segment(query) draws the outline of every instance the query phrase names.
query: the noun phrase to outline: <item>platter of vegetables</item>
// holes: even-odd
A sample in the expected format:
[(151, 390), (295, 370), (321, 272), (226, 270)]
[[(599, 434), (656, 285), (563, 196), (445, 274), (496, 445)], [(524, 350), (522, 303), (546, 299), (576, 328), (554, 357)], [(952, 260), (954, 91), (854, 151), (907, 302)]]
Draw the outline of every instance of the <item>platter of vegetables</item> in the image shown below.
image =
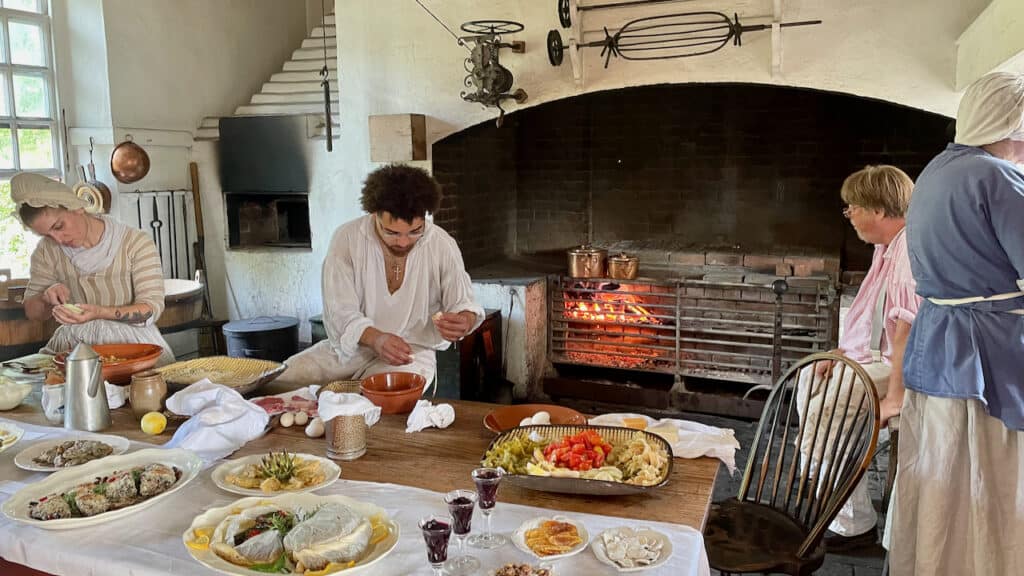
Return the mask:
[(503, 433), (493, 440), (481, 461), (484, 466), (503, 468), (506, 472), (505, 481), (530, 489), (553, 492), (592, 495), (617, 495), (643, 493), (666, 484), (672, 470), (672, 448), (664, 439), (649, 432), (620, 427), (579, 425), (558, 426), (522, 426)]

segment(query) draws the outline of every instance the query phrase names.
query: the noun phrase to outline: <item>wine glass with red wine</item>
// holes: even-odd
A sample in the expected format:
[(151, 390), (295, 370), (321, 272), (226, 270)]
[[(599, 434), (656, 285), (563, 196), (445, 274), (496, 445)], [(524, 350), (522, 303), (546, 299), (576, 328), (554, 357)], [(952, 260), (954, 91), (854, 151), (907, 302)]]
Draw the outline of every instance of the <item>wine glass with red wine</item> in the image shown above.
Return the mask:
[(466, 540), (471, 530), (473, 511), (478, 499), (477, 493), (469, 490), (453, 490), (446, 494), (445, 501), (449, 509), (449, 513), (453, 520), (452, 530), (455, 535), (459, 545), (459, 556), (448, 561), (446, 568), (447, 572), (454, 576), (459, 576), (472, 574), (481, 568), (480, 562), (476, 557), (466, 554)]
[(444, 566), (447, 559), (448, 545), (452, 529), (453, 521), (451, 517), (442, 515), (430, 515), (420, 519), (419, 526), (423, 535), (427, 549), (427, 555), (433, 571), (433, 576), (445, 576)]
[(468, 542), (470, 546), (483, 549), (492, 549), (500, 547), (506, 544), (508, 540), (505, 536), (493, 533), (491, 521), (493, 511), (496, 504), (496, 497), (498, 488), (505, 471), (499, 468), (478, 468), (472, 471), (472, 476), (475, 483), (478, 497), (477, 504), (483, 514), (486, 521), (486, 529), (484, 534), (476, 534), (470, 537)]

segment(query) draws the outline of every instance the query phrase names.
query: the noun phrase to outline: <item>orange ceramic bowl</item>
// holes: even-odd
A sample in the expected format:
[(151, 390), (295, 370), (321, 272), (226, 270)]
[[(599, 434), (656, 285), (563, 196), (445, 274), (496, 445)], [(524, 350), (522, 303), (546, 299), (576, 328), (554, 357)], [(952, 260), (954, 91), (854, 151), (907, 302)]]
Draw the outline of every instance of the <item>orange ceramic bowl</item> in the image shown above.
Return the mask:
[(406, 372), (388, 372), (374, 375), (366, 378), (361, 382), (360, 390), (363, 395), (376, 405), (381, 407), (383, 414), (403, 414), (411, 412), (420, 398), (427, 380), (419, 374)]
[[(162, 349), (159, 345), (147, 344), (104, 344), (91, 346), (102, 359), (102, 375), (105, 380), (113, 384), (130, 384), (131, 376), (136, 373), (151, 368), (156, 364), (162, 353)], [(66, 357), (71, 352), (64, 352), (55, 356), (54, 363), (61, 372), (66, 372), (65, 365)]]

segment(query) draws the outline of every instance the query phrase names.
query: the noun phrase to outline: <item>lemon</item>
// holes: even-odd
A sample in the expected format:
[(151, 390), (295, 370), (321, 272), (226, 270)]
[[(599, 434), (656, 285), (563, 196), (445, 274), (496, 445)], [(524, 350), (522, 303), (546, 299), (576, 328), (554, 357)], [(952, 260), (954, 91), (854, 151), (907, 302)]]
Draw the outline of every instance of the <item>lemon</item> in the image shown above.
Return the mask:
[(141, 420), (141, 430), (147, 434), (154, 435), (158, 435), (162, 433), (166, 427), (167, 423), (167, 419), (162, 413), (153, 411), (145, 414)]
[(213, 528), (198, 528), (193, 531), (194, 539), (185, 542), (187, 547), (197, 550), (205, 550), (209, 548), (210, 542), (210, 537), (213, 531)]

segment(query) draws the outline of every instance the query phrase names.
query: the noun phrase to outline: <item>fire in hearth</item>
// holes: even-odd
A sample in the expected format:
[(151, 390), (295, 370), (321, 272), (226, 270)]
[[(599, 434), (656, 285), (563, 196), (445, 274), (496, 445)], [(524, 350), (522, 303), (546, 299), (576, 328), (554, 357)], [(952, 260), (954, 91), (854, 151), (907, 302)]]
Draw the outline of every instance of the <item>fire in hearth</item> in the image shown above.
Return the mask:
[(643, 301), (639, 296), (632, 294), (620, 294), (616, 292), (599, 292), (589, 294), (590, 300), (573, 300), (572, 294), (567, 291), (564, 295), (566, 299), (564, 314), (566, 318), (582, 319), (600, 322), (616, 322), (638, 324), (661, 324), (661, 321), (642, 305)]
[(654, 308), (658, 304), (648, 302), (652, 295), (643, 294), (649, 287), (643, 286), (638, 293), (636, 286), (593, 282), (584, 282), (562, 292), (562, 317), (569, 321), (569, 332), (566, 353), (571, 360), (578, 363), (604, 365), (622, 368), (634, 368), (644, 365), (649, 365), (665, 355), (665, 350), (658, 347), (658, 331), (653, 327), (665, 325)]

